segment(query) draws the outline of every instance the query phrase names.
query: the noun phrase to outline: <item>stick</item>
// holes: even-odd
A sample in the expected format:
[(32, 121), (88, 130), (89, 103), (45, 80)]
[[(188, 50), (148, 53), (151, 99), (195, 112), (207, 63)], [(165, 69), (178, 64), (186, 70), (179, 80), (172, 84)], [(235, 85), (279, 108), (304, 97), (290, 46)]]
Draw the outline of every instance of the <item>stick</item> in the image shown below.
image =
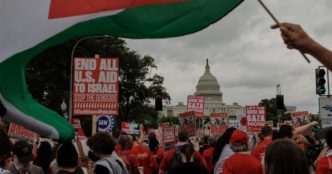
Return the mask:
[[(278, 26), (279, 27), (280, 27), (280, 23), (279, 22), (276, 18), (272, 13), (262, 1), (263, 0), (258, 0), (258, 1), (262, 6), (265, 10), (270, 16)], [(300, 52), (304, 58), (309, 64), (310, 62), (310, 61), (303, 52), (300, 51)]]

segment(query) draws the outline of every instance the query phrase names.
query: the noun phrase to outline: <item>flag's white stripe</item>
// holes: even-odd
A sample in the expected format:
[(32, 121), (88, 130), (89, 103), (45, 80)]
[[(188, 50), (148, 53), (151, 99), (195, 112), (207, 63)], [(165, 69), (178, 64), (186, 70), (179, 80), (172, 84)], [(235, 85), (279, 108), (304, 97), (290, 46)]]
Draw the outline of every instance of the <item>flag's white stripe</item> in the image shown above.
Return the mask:
[(54, 128), (40, 121), (34, 119), (30, 116), (22, 112), (15, 107), (11, 104), (4, 98), (0, 95), (0, 99), (6, 108), (7, 108), (7, 112), (5, 116), (4, 115), (4, 119), (8, 121), (13, 122), (19, 125), (31, 125), (28, 127), (25, 126), (25, 127), (34, 132), (39, 133), (43, 132), (43, 136), (47, 136), (50, 138), (55, 139), (59, 139), (59, 135), (58, 131)]
[(49, 20), (48, 17), (50, 5), (50, 0), (0, 0), (0, 25), (1, 23), (0, 32), (0, 63), (7, 58), (14, 54), (32, 47), (33, 46), (62, 31), (79, 22), (88, 20), (108, 15), (114, 15), (124, 10), (119, 10), (106, 12), (102, 12), (93, 14), (71, 17), (62, 18)]

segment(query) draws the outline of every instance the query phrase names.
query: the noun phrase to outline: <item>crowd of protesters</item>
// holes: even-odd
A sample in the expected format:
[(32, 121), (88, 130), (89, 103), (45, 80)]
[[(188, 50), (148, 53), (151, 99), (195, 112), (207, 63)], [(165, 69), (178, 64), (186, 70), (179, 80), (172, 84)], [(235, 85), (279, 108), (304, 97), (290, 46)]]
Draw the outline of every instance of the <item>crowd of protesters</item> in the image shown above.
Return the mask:
[(328, 174), (332, 169), (332, 153), (330, 149), (332, 145), (332, 128), (327, 130), (322, 137), (318, 138), (316, 127), (319, 123), (315, 121), (294, 129), (291, 125), (282, 125), (277, 131), (267, 126), (263, 127), (260, 133), (255, 136), (256, 144), (246, 132), (229, 127), (221, 136), (204, 136), (199, 143), (199, 149), (195, 148), (197, 142), (189, 138), (188, 133), (184, 131), (179, 131), (177, 137), (177, 143), (170, 148), (166, 149), (159, 142), (155, 133), (144, 134), (144, 128), (140, 125), (140, 136), (138, 137), (124, 133), (117, 134), (103, 133), (98, 133), (89, 137), (86, 143), (89, 148), (88, 156), (82, 157), (73, 142), (65, 142), (53, 147), (48, 141), (43, 141), (38, 144), (38, 149), (33, 154), (33, 145), (21, 140), (12, 143), (4, 128), (0, 128), (0, 174), (166, 174), (264, 174)]

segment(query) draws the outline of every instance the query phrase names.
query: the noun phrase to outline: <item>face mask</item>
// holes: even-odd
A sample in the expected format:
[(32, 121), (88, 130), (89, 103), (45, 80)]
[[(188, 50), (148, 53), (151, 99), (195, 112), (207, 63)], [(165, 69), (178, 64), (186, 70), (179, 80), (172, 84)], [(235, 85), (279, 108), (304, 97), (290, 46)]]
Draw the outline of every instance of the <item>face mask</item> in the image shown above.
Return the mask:
[(93, 152), (89, 151), (88, 153), (88, 157), (94, 162), (98, 161), (99, 159)]

